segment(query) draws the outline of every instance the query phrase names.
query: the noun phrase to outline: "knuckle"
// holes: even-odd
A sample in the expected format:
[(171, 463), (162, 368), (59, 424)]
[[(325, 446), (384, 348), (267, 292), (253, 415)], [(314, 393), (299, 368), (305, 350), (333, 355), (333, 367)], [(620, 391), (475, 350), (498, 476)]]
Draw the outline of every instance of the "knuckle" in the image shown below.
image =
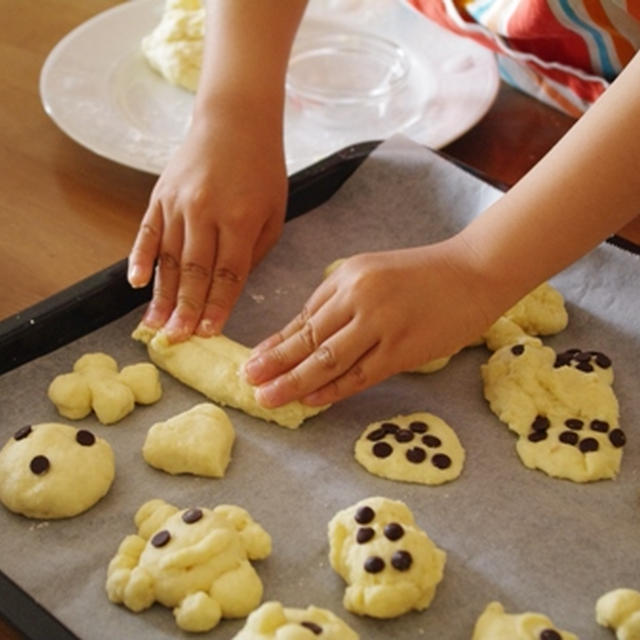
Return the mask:
[(149, 222), (142, 222), (139, 229), (138, 234), (139, 242), (146, 243), (150, 241), (157, 241), (160, 237), (161, 234), (159, 229), (156, 226)]
[(164, 251), (159, 254), (158, 261), (158, 268), (162, 270), (171, 271), (175, 271), (179, 270), (180, 266), (178, 262), (172, 254), (166, 251)]
[(195, 262), (184, 262), (181, 267), (181, 275), (189, 279), (199, 281), (208, 281), (211, 277), (211, 272), (207, 267)]
[(310, 320), (307, 320), (299, 330), (299, 338), (303, 345), (307, 350), (311, 352), (316, 351), (318, 344), (315, 328)]
[(368, 378), (361, 364), (357, 363), (349, 370), (348, 375), (350, 382), (356, 387), (354, 388), (360, 389), (367, 386)]
[(180, 313), (188, 312), (199, 313), (202, 306), (194, 297), (189, 294), (179, 294), (176, 301), (177, 303), (177, 308)]
[(215, 269), (213, 276), (214, 282), (222, 282), (233, 285), (236, 285), (241, 283), (243, 279), (236, 270), (226, 267), (219, 267)]
[(330, 347), (325, 344), (323, 344), (316, 350), (315, 355), (317, 361), (321, 364), (323, 368), (328, 369), (335, 369), (338, 363), (334, 352)]

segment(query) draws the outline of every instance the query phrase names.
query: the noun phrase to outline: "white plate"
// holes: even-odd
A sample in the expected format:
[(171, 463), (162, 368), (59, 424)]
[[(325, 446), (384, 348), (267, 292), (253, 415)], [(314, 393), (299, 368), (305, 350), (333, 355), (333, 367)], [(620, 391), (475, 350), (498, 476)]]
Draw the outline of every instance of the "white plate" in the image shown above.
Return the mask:
[[(408, 57), (410, 65), (407, 85), (402, 102), (402, 121), (382, 116), (359, 119), (346, 125), (320, 118), (290, 93), (285, 112), (285, 141), (288, 171), (292, 173), (350, 144), (387, 137), (401, 131), (418, 142), (433, 148), (445, 146), (471, 128), (487, 111), (495, 98), (499, 83), (497, 68), (493, 54), (472, 41), (458, 37), (424, 19), (402, 1), (388, 0), (311, 0), (294, 46), (322, 34), (357, 30), (386, 38), (402, 49)], [(96, 153), (119, 163), (154, 174), (160, 173), (188, 128), (194, 95), (166, 82), (148, 66), (140, 50), (140, 40), (159, 23), (164, 4), (163, 0), (135, 0), (115, 7), (95, 16), (69, 33), (51, 51), (41, 71), (40, 90), (45, 110), (59, 127), (74, 140)]]

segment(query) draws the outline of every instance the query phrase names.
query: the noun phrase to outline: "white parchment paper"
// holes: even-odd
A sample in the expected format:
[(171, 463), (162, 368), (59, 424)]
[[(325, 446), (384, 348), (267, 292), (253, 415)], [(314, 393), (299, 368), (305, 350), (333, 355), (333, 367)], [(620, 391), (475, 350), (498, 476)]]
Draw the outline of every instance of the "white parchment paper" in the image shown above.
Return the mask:
[[(104, 588), (107, 564), (124, 536), (134, 532), (133, 515), (142, 502), (158, 496), (181, 507), (233, 503), (244, 507), (273, 535), (273, 554), (255, 565), (265, 584), (265, 599), (281, 600), (286, 606), (322, 605), (344, 618), (365, 640), (470, 639), (475, 620), (490, 600), (500, 600), (510, 612), (540, 611), (584, 640), (604, 640), (613, 636), (594, 622), (594, 602), (604, 592), (620, 585), (640, 589), (640, 396), (640, 301), (638, 256), (604, 244), (553, 280), (566, 298), (570, 319), (567, 330), (545, 341), (558, 350), (575, 347), (605, 351), (613, 360), (623, 428), (628, 438), (619, 479), (580, 486), (523, 468), (515, 452), (515, 438), (490, 411), (482, 395), (479, 367), (490, 355), (483, 347), (464, 350), (442, 371), (426, 376), (404, 373), (343, 402), (292, 431), (228, 410), (237, 434), (231, 465), (224, 479), (171, 476), (146, 466), (140, 453), (148, 427), (202, 401), (202, 397), (163, 373), (164, 397), (154, 406), (138, 408), (120, 423), (105, 428), (91, 417), (75, 423), (109, 440), (116, 453), (117, 476), (109, 494), (87, 513), (69, 520), (37, 522), (0, 509), (0, 568), (83, 639), (189, 637), (175, 626), (171, 612), (157, 605), (139, 615), (108, 602)], [(285, 324), (298, 311), (332, 260), (358, 252), (434, 242), (452, 234), (501, 194), (497, 191), (416, 144), (396, 138), (380, 146), (327, 204), (287, 224), (280, 243), (252, 275), (225, 333), (251, 346)], [(432, 539), (448, 553), (445, 576), (429, 609), (387, 621), (358, 618), (341, 607), (344, 584), (328, 565), (327, 523), (336, 511), (374, 494), (404, 500)], [(352, 457), (353, 442), (368, 423), (412, 411), (431, 411), (453, 425), (468, 455), (461, 477), (448, 485), (430, 487), (393, 482), (369, 475)], [(101, 349), (116, 358), (121, 366), (146, 359), (145, 349), (128, 337), (143, 313), (141, 308), (70, 345), (0, 377), (0, 442), (4, 442), (22, 425), (61, 420), (45, 393), (53, 376), (70, 370), (77, 357)], [(204, 637), (231, 639), (243, 621), (224, 621)]]

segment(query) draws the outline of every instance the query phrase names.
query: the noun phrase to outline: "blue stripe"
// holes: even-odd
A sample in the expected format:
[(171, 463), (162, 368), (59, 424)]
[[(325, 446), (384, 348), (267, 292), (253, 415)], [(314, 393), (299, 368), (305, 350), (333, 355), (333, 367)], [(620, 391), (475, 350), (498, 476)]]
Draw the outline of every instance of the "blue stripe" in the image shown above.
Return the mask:
[(481, 24), (481, 19), (484, 14), (489, 10), (494, 1), (495, 0), (486, 0), (483, 2), (475, 2), (470, 6), (466, 7), (467, 11), (473, 16), (475, 20)]

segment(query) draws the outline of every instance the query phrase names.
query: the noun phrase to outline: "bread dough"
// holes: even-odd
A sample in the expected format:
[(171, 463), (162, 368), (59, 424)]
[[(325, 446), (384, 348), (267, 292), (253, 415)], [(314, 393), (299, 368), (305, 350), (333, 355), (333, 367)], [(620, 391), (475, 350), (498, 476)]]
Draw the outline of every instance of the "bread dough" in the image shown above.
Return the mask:
[(399, 616), (413, 609), (422, 610), (428, 607), (434, 597), (437, 584), (442, 580), (446, 556), (415, 523), (413, 515), (405, 503), (381, 497), (370, 497), (336, 514), (329, 523), (330, 562), (332, 567), (347, 583), (343, 601), (345, 608), (354, 613), (380, 618), (390, 618)]
[(514, 345), (499, 348), (481, 369), (484, 383), (484, 394), (493, 412), (520, 436), (515, 448), (526, 467), (540, 469), (551, 476), (584, 482), (615, 477), (619, 470), (626, 437), (618, 424), (618, 402), (612, 389), (613, 371), (609, 358), (600, 352), (572, 349), (558, 355), (538, 339), (526, 338)]
[(305, 609), (295, 608), (284, 608), (280, 602), (271, 601), (263, 604), (249, 615), (243, 629), (231, 640), (313, 640), (319, 637), (323, 640), (358, 640), (359, 636), (343, 621), (328, 610), (312, 606)]
[(147, 344), (149, 356), (153, 362), (183, 383), (195, 389), (218, 404), (239, 409), (252, 416), (271, 421), (288, 428), (298, 428), (304, 420), (325, 410), (329, 406), (313, 407), (294, 401), (280, 407), (269, 409), (262, 406), (256, 401), (254, 393), (255, 387), (246, 382), (243, 372), (244, 365), (250, 356), (250, 349), (222, 335), (205, 338), (193, 335), (184, 342), (170, 344), (165, 334), (140, 324), (133, 333), (133, 338)]
[(155, 423), (149, 430), (143, 448), (143, 457), (148, 464), (171, 474), (189, 473), (197, 475), (222, 478), (229, 463), (235, 434), (232, 424), (224, 410), (210, 403), (201, 403), (186, 411), (175, 416), (164, 422)]
[(478, 619), (474, 628), (472, 640), (579, 640), (576, 635), (567, 631), (563, 631), (554, 626), (550, 619), (546, 616), (538, 613), (527, 612), (519, 614), (506, 614), (503, 607), (499, 602), (491, 602)]
[(23, 427), (10, 438), (0, 452), (0, 500), (10, 510), (32, 518), (55, 519), (75, 516), (90, 508), (108, 492), (115, 474), (114, 455), (111, 447), (104, 439), (96, 437), (89, 431), (57, 423), (42, 423)]
[(373, 423), (366, 428), (355, 444), (355, 459), (370, 472), (376, 475), (394, 480), (436, 485), (451, 481), (460, 475), (464, 463), (465, 453), (454, 431), (441, 418), (429, 413), (416, 413), (408, 415), (400, 415), (388, 420)]
[(142, 39), (141, 49), (150, 66), (172, 84), (182, 87), (192, 92), (196, 91), (200, 77), (204, 45), (205, 19), (205, 8), (201, 0), (166, 0), (161, 20), (153, 31)]
[(178, 627), (188, 631), (207, 631), (216, 626), (221, 618), (237, 618), (246, 616), (259, 605), (263, 591), (261, 580), (249, 561), (267, 558), (271, 551), (271, 537), (243, 508), (230, 505), (221, 505), (212, 510), (204, 508), (190, 508), (181, 510), (159, 498), (143, 504), (135, 515), (138, 534), (126, 536), (108, 567), (106, 588), (109, 599), (115, 603), (122, 603), (132, 611), (139, 612), (149, 607), (156, 601), (172, 609)]
[(606, 593), (598, 599), (595, 609), (596, 620), (600, 625), (611, 628), (615, 631), (617, 640), (640, 640), (640, 591), (626, 588), (619, 588)]
[(119, 373), (116, 361), (109, 355), (102, 353), (90, 353), (84, 355), (75, 362), (72, 372), (56, 376), (48, 388), (48, 397), (55, 405), (60, 415), (73, 420), (82, 419), (94, 411), (98, 420), (105, 425), (114, 423), (122, 419), (132, 411), (136, 404), (153, 404), (161, 398), (162, 390), (158, 371), (152, 363), (142, 363), (126, 366)]

